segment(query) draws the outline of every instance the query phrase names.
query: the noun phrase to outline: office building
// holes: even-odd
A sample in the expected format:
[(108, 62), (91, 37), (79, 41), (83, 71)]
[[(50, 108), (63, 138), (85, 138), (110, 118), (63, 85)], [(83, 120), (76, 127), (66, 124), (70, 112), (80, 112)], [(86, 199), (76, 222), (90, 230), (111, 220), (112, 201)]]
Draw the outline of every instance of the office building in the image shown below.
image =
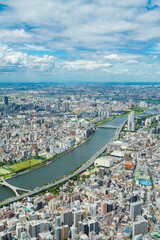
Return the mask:
[(106, 201), (102, 201), (101, 204), (101, 213), (106, 214), (107, 214), (107, 202)]
[(8, 97), (5, 96), (4, 99), (4, 104), (8, 106)]
[(133, 236), (141, 234), (146, 234), (148, 231), (148, 221), (142, 217), (140, 218), (139, 219), (139, 220), (133, 223), (133, 229), (132, 227)]
[(0, 233), (0, 240), (11, 240), (12, 238), (11, 233), (8, 231), (3, 231), (1, 232)]
[(72, 211), (68, 209), (64, 211), (63, 211), (61, 215), (61, 220), (63, 224), (64, 225), (68, 225), (70, 228), (72, 225)]
[(96, 204), (90, 204), (89, 209), (89, 213), (91, 217), (95, 217), (96, 215), (96, 208), (97, 208)]
[(56, 227), (55, 230), (55, 240), (61, 240), (61, 228), (60, 227)]
[(77, 234), (77, 228), (74, 226), (73, 225), (70, 229), (71, 235), (71, 239), (74, 239)]
[(55, 104), (55, 110), (57, 113), (60, 109), (60, 100), (58, 99)]
[(90, 220), (92, 221), (88, 221), (88, 225), (89, 231), (90, 232), (94, 231), (97, 235), (99, 232), (99, 225), (98, 221), (96, 221)]
[(67, 225), (63, 225), (65, 226), (61, 226), (61, 240), (64, 240), (62, 239), (67, 238), (68, 240), (69, 234), (69, 226)]
[(60, 227), (61, 225), (61, 216), (56, 216), (55, 219), (55, 225), (56, 227)]
[(136, 129), (135, 119), (135, 115), (133, 111), (128, 115), (128, 130), (131, 131), (135, 131)]
[(89, 231), (88, 223), (87, 222), (83, 222), (82, 225), (82, 231), (80, 231), (84, 234), (88, 235)]
[(103, 179), (105, 174), (105, 170), (102, 166), (100, 169), (99, 167), (99, 174), (100, 178), (102, 178)]
[(73, 213), (74, 226), (77, 226), (79, 221), (81, 221), (81, 210), (78, 210), (74, 212)]
[(34, 237), (37, 238), (39, 233), (44, 232), (49, 230), (49, 221), (48, 223), (45, 219), (44, 221), (42, 220), (36, 220), (38, 221), (32, 220), (34, 221), (30, 221), (28, 227), (28, 232), (30, 235), (30, 236), (34, 238)]
[(133, 220), (134, 218), (135, 220), (136, 216), (141, 215), (142, 211), (141, 202), (133, 202), (132, 204), (131, 202), (130, 209), (130, 215)]
[(107, 204), (107, 212), (109, 212), (113, 211), (113, 201), (108, 201)]
[(62, 112), (68, 112), (69, 110), (69, 102), (63, 102), (62, 105)]

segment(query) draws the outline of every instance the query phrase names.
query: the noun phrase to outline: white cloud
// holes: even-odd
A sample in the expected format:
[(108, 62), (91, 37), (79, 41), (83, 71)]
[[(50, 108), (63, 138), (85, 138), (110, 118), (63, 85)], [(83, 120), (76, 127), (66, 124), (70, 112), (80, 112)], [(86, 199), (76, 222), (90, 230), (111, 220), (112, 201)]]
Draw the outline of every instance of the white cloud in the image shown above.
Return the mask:
[(24, 42), (28, 41), (31, 37), (32, 36), (23, 29), (16, 29), (14, 30), (1, 30), (0, 33), (0, 41), (3, 42), (20, 42), (24, 41)]
[(125, 62), (128, 64), (137, 64), (139, 62), (136, 60), (129, 60)]
[(77, 60), (75, 61), (65, 62), (64, 65), (64, 69), (71, 70), (71, 69), (78, 70), (82, 69), (89, 70), (99, 69), (103, 67), (109, 67), (112, 65), (109, 63), (105, 63), (93, 61), (81, 60)]
[[(84, 71), (95, 70), (99, 71), (103, 69), (112, 74), (135, 74), (141, 71), (152, 71), (151, 63), (157, 61), (153, 71), (155, 73), (155, 69), (159, 67), (158, 62), (159, 56), (157, 59), (152, 56), (147, 55), (146, 49), (152, 49), (152, 53), (159, 53), (160, 31), (160, 21), (159, 8), (155, 8), (148, 11), (147, 6), (148, 0), (120, 0), (116, 1), (112, 0), (91, 0), (93, 1), (81, 0), (77, 1), (71, 0), (45, 0), (29, 0), (25, 1), (19, 0), (5, 0), (5, 4), (7, 4), (11, 7), (2, 12), (0, 16), (0, 42), (7, 45), (0, 46), (0, 68), (15, 68), (18, 72), (18, 69), (29, 69), (41, 71), (48, 73), (51, 69), (67, 71), (78, 70)], [(53, 51), (57, 53), (58, 59), (52, 56)], [(49, 52), (48, 55), (41, 56), (43, 52)], [(33, 51), (37, 51), (37, 55), (33, 55)]]
[(43, 71), (52, 68), (54, 68), (55, 60), (56, 58), (52, 56), (45, 55), (42, 57), (37, 56), (39, 55), (29, 55), (25, 53), (18, 51), (14, 51), (13, 49), (9, 48), (5, 45), (0, 45), (0, 62), (1, 70), (4, 66), (6, 70), (7, 66), (10, 70), (11, 67), (16, 69), (17, 68), (26, 68), (27, 70), (32, 69)]
[[(160, 19), (159, 14), (159, 9), (147, 10), (147, 0), (122, 0), (116, 1), (110, 0), (76, 1), (70, 0), (66, 1), (62, 0), (57, 1), (53, 0), (46, 0), (45, 3), (41, 0), (28, 1), (14, 0), (6, 0), (6, 4), (9, 4), (11, 7), (8, 13), (4, 13), (0, 16), (1, 28), (9, 30), (8, 29), (17, 25), (24, 26), (23, 33), (21, 28), (16, 34), (16, 38), (25, 42), (31, 42), (35, 45), (41, 45), (45, 42), (46, 47), (52, 47), (53, 50), (62, 48), (66, 50), (73, 49), (80, 47), (96, 49), (100, 49), (108, 47), (113, 49), (118, 46), (122, 46), (127, 47), (127, 43), (132, 40), (145, 41), (159, 37), (160, 37), (158, 28)], [(15, 41), (14, 39), (10, 38), (6, 36), (6, 41)], [(23, 35), (27, 32), (29, 36), (23, 39)], [(147, 29), (146, 26), (146, 21), (148, 21)], [(133, 43), (138, 46), (137, 42)], [(18, 34), (22, 36), (18, 37)]]
[(111, 54), (109, 55), (108, 55), (104, 57), (105, 59), (114, 60), (118, 60), (123, 59), (121, 57), (116, 54)]
[(117, 69), (113, 70), (107, 69), (103, 69), (104, 71), (110, 74), (116, 75), (123, 74), (127, 73), (128, 71), (128, 69)]
[(38, 51), (49, 51), (49, 49), (44, 46), (39, 46), (31, 44), (25, 44), (20, 48), (24, 50)]

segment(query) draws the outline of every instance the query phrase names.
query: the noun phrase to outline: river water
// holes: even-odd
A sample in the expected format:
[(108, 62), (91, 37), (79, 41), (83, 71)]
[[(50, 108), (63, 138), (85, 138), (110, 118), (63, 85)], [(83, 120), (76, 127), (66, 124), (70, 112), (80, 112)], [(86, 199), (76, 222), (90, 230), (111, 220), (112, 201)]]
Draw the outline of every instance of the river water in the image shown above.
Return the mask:
[[(62, 177), (75, 169), (85, 162), (95, 153), (99, 150), (107, 143), (111, 140), (115, 133), (116, 129), (111, 129), (99, 128), (97, 132), (85, 143), (72, 151), (64, 155), (53, 162), (48, 166), (44, 166), (40, 168), (36, 169), (32, 171), (8, 180), (6, 181), (13, 185), (19, 187), (32, 190), (36, 187), (39, 187), (50, 182), (52, 182)], [(0, 185), (0, 201), (4, 200), (11, 197), (15, 196), (11, 189)], [(118, 126), (128, 117), (118, 117), (108, 123), (110, 125)], [(153, 113), (153, 110), (148, 110), (147, 113)]]

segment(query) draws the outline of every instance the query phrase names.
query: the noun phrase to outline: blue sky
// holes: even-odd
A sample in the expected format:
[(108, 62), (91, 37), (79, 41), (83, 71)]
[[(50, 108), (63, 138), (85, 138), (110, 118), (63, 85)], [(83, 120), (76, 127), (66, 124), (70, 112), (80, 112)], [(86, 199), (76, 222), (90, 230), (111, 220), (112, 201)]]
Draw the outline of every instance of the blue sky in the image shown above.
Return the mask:
[(159, 81), (160, 77), (160, 0), (154, 0), (76, 0), (29, 0), (25, 1), (19, 0), (5, 0), (0, 2), (0, 82), (12, 82), (21, 81), (25, 82), (44, 81), (101, 81)]

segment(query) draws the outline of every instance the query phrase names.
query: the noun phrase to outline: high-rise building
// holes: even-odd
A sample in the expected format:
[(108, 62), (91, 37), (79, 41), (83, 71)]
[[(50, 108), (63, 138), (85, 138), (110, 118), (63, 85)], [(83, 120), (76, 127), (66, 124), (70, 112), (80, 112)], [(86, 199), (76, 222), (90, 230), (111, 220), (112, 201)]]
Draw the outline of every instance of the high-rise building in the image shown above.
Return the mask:
[(74, 225), (77, 226), (79, 221), (81, 221), (81, 210), (78, 210), (74, 212), (73, 213)]
[(137, 201), (138, 198), (137, 195), (133, 195), (131, 198), (131, 201), (132, 203)]
[(113, 201), (108, 201), (107, 204), (107, 212), (109, 212), (113, 211)]
[(32, 220), (34, 221), (30, 221), (28, 227), (28, 231), (29, 233), (32, 238), (36, 237), (37, 238), (39, 233), (44, 232), (49, 230), (49, 222), (45, 220), (44, 221), (42, 220), (36, 220), (38, 221)]
[(0, 240), (11, 240), (12, 238), (11, 233), (8, 231), (3, 231), (1, 232), (0, 233)]
[(55, 104), (55, 110), (56, 112), (60, 110), (60, 100), (58, 99)]
[(129, 99), (129, 108), (132, 108), (133, 104), (132, 99)]
[(72, 225), (72, 211), (68, 209), (64, 211), (63, 211), (61, 215), (61, 220), (63, 224), (64, 225), (68, 225), (70, 228)]
[(99, 225), (98, 221), (90, 220), (92, 221), (88, 221), (89, 232), (90, 232), (94, 231), (97, 235), (99, 232)]
[(56, 227), (55, 230), (55, 240), (61, 240), (61, 228), (60, 227)]
[(130, 214), (132, 219), (135, 219), (137, 217), (135, 216), (141, 215), (142, 211), (141, 204), (141, 202), (133, 202), (132, 204), (131, 202), (130, 209)]
[(88, 223), (87, 222), (83, 222), (82, 225), (82, 233), (88, 235), (89, 231)]
[(70, 229), (71, 235), (71, 239), (75, 239), (75, 237), (77, 233), (77, 228), (74, 226), (73, 225)]
[(63, 102), (62, 105), (62, 112), (68, 112), (69, 110), (69, 102)]
[(7, 116), (9, 112), (8, 99), (9, 98), (5, 96), (4, 99), (4, 116)]
[(148, 231), (148, 221), (142, 217), (140, 218), (139, 219), (139, 220), (133, 223), (133, 227), (132, 232), (133, 232), (133, 236), (141, 234), (146, 234)]
[(61, 216), (56, 216), (55, 219), (55, 225), (56, 227), (60, 227), (61, 225)]
[(77, 229), (78, 233), (82, 232), (82, 224), (83, 224), (81, 220), (78, 224), (78, 228)]
[(97, 208), (96, 204), (90, 204), (89, 209), (89, 213), (91, 217), (95, 217), (96, 215), (96, 208)]
[(8, 97), (5, 96), (4, 99), (4, 104), (8, 106)]
[(135, 131), (136, 129), (135, 119), (135, 115), (133, 111), (128, 115), (128, 130), (131, 131)]
[(102, 178), (103, 180), (105, 173), (105, 168), (101, 167), (100, 169), (99, 167), (99, 174), (100, 178)]
[(61, 240), (64, 240), (62, 239), (67, 238), (68, 240), (69, 234), (69, 226), (67, 225), (63, 225), (65, 226), (61, 226)]
[(101, 213), (106, 214), (107, 214), (107, 202), (106, 201), (102, 201), (101, 204)]

